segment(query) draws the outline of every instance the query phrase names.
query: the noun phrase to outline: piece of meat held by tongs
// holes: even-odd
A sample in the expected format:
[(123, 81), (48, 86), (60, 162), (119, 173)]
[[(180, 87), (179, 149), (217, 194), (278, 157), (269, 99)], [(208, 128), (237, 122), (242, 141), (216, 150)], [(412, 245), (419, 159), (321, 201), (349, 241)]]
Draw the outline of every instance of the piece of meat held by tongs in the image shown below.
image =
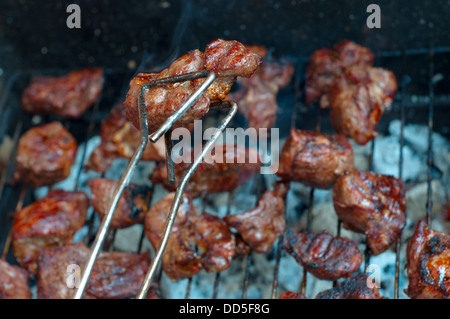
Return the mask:
[(172, 129), (192, 124), (194, 120), (198, 120), (208, 113), (210, 109), (229, 109), (228, 115), (224, 119), (216, 132), (204, 146), (201, 152), (197, 155), (189, 169), (185, 173), (179, 182), (160, 242), (148, 272), (137, 296), (140, 299), (144, 298), (163, 256), (183, 194), (185, 186), (205, 156), (211, 151), (212, 147), (237, 112), (237, 105), (233, 101), (223, 101), (237, 77), (249, 77), (254, 73), (261, 62), (261, 57), (237, 41), (226, 41), (219, 39), (208, 44), (204, 52), (194, 49), (173, 62), (170, 66), (159, 73), (139, 73), (130, 81), (130, 87), (124, 102), (125, 111), (129, 121), (140, 130), (140, 142), (114, 192), (108, 212), (104, 217), (91, 250), (89, 259), (85, 266), (79, 287), (74, 298), (80, 300), (85, 289), (95, 261), (98, 255), (122, 193), (129, 182), (134, 169), (141, 158), (149, 140), (154, 143), (164, 135), (166, 146), (166, 162), (169, 184), (175, 184), (174, 164), (171, 157), (172, 149), (172, 143), (170, 138)]

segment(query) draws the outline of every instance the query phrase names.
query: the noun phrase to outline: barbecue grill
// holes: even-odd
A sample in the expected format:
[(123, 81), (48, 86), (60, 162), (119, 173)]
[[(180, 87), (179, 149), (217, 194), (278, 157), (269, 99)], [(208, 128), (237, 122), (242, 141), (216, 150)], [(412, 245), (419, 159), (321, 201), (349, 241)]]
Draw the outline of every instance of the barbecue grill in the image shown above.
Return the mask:
[[(11, 212), (18, 210), (34, 200), (40, 193), (24, 183), (14, 184), (12, 180), (15, 166), (15, 150), (21, 134), (33, 126), (60, 118), (54, 115), (32, 116), (21, 111), (20, 95), (33, 76), (44, 74), (59, 75), (79, 66), (92, 65), (105, 67), (105, 84), (101, 97), (79, 120), (62, 119), (64, 126), (74, 135), (79, 145), (77, 165), (68, 181), (59, 184), (70, 190), (79, 190), (89, 175), (84, 168), (90, 151), (88, 142), (98, 134), (101, 120), (105, 118), (114, 104), (123, 99), (130, 79), (137, 70), (161, 69), (181, 54), (219, 37), (235, 39), (245, 43), (268, 45), (275, 56), (284, 56), (294, 62), (296, 71), (291, 85), (279, 93), (278, 100), (280, 107), (277, 123), (282, 138), (287, 136), (291, 127), (333, 133), (327, 112), (316, 105), (307, 107), (304, 103), (305, 70), (311, 52), (345, 38), (350, 38), (372, 49), (376, 56), (376, 65), (394, 71), (400, 86), (392, 110), (383, 116), (378, 128), (380, 134), (387, 134), (390, 122), (395, 119), (400, 120), (399, 151), (397, 162), (399, 179), (404, 177), (404, 128), (409, 123), (419, 123), (427, 126), (426, 166), (427, 197), (423, 205), (423, 216), (432, 224), (433, 190), (432, 181), (441, 177), (434, 166), (433, 155), (441, 150), (433, 148), (433, 132), (437, 132), (448, 139), (450, 135), (448, 116), (450, 104), (449, 79), (450, 40), (445, 36), (446, 24), (443, 17), (448, 7), (432, 5), (428, 2), (391, 4), (379, 2), (383, 15), (382, 29), (376, 30), (365, 28), (366, 6), (345, 1), (336, 9), (337, 4), (326, 4), (321, 1), (294, 1), (286, 3), (252, 1), (228, 4), (199, 1), (161, 1), (147, 4), (135, 3), (119, 14), (122, 5), (81, 3), (83, 22), (81, 30), (69, 30), (65, 25), (67, 4), (58, 4), (57, 9), (43, 7), (44, 15), (62, 27), (48, 34), (52, 41), (38, 38), (20, 43), (5, 31), (8, 25), (17, 25), (38, 10), (34, 3), (26, 1), (17, 6), (6, 1), (5, 19), (0, 22), (0, 43), (5, 43), (0, 64), (0, 141), (4, 151), (0, 168), (0, 246), (3, 250), (2, 258), (14, 263), (10, 245)], [(92, 211), (81, 238), (88, 244), (105, 250), (114, 249), (115, 230), (106, 229), (104, 247), (96, 246), (95, 236), (102, 227)], [(270, 297), (277, 298), (280, 294), (279, 272), (281, 259), (284, 254), (282, 235), (266, 257), (274, 262), (272, 286), (263, 288), (270, 291)], [(404, 268), (403, 261), (405, 248), (400, 238), (393, 248), (395, 253), (393, 289), (388, 295), (394, 298), (402, 297), (400, 278)], [(251, 281), (252, 256), (256, 253), (252, 253), (233, 263), (242, 263), (241, 297), (246, 299)], [(311, 229), (316, 190), (312, 188), (308, 192), (308, 201), (294, 213), (306, 219), (305, 229)], [(210, 112), (207, 119), (218, 126), (225, 117), (231, 127), (245, 127), (245, 121), (239, 114), (232, 120), (221, 112)], [(245, 190), (257, 198), (269, 187), (267, 178), (259, 175)], [(224, 274), (217, 273), (213, 281), (211, 298), (219, 297)], [(307, 293), (311, 275), (304, 270), (297, 275), (302, 278), (297, 292)], [(369, 142), (368, 164), (372, 171), (377, 140)], [(255, 12), (268, 19), (267, 39), (260, 34), (265, 29), (258, 24)], [(230, 192), (227, 196), (225, 214), (231, 213), (236, 193)], [(68, 48), (75, 43), (92, 43), (78, 51), (63, 48), (62, 41), (67, 41)], [(297, 17), (291, 17), (294, 8), (310, 22), (308, 27), (302, 26)], [(140, 252), (145, 242), (143, 230), (137, 245), (128, 249)], [(332, 16), (333, 20), (326, 24), (337, 26), (327, 35), (327, 26), (318, 22)], [(191, 297), (193, 277), (187, 280), (185, 298)], [(200, 206), (206, 206), (217, 195), (208, 195), (200, 200)], [(396, 16), (393, 11), (403, 7), (411, 10), (403, 16)], [(363, 270), (371, 264), (370, 251), (366, 250)], [(344, 12), (347, 19), (342, 20), (332, 13), (334, 9)], [(134, 25), (121, 23), (139, 15), (144, 12)], [(91, 18), (99, 15), (104, 18), (103, 24), (96, 25)], [(233, 14), (240, 17), (242, 23), (237, 25), (229, 20)], [(408, 22), (408, 16), (418, 14), (417, 23)], [(17, 36), (28, 31), (26, 24), (23, 30), (12, 31)], [(219, 6), (229, 14), (216, 19), (220, 13)], [(341, 234), (342, 227), (339, 221), (335, 234)], [(112, 32), (119, 24), (123, 29)], [(146, 25), (145, 19), (148, 15), (151, 21)], [(119, 180), (123, 171), (114, 176)], [(94, 39), (102, 39), (93, 45)], [(158, 190), (154, 187), (152, 197)], [(108, 54), (106, 47), (113, 49)]]

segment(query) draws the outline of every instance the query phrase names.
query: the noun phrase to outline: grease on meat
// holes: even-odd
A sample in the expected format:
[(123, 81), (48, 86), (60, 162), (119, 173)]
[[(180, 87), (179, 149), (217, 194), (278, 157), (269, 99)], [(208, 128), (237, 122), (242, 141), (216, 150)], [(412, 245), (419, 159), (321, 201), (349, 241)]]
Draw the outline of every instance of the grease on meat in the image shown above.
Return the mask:
[(405, 210), (406, 203), (405, 190), (405, 186), (402, 180), (391, 176), (382, 175), (367, 171), (361, 171), (356, 170), (339, 178), (336, 183), (333, 190), (333, 199), (335, 211), (343, 223), (345, 228), (366, 235), (368, 246), (372, 254), (376, 255), (381, 253), (388, 249), (396, 240), (401, 234), (406, 223)]
[(407, 264), (406, 266), (409, 279), (409, 285), (406, 291), (407, 295), (412, 298), (423, 299), (450, 299), (450, 236), (432, 229), (427, 225), (425, 220), (421, 220), (416, 227), (415, 231), (407, 246)]

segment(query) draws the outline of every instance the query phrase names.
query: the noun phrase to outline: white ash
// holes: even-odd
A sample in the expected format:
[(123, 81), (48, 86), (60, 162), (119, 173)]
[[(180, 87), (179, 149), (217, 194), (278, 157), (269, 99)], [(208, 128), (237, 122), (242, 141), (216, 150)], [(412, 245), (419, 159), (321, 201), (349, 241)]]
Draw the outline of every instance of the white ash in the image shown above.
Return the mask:
[[(409, 146), (415, 152), (419, 155), (423, 163), (427, 163), (425, 160), (428, 148), (428, 127), (424, 125), (412, 124), (407, 124), (404, 128), (404, 138), (405, 144)], [(433, 131), (432, 135), (433, 163), (444, 175), (448, 175), (450, 168), (450, 145), (446, 138)], [(393, 120), (389, 126), (389, 131), (392, 136), (400, 137), (401, 125), (400, 120)]]

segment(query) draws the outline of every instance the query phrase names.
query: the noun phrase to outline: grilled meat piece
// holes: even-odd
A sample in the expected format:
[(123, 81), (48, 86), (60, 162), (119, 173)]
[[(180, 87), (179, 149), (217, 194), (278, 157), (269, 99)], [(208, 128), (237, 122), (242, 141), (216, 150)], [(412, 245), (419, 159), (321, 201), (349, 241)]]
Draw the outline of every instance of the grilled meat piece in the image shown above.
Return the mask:
[(17, 212), (15, 216), (12, 228), (12, 246), (14, 250), (14, 255), (21, 266), (32, 273), (36, 273), (37, 260), (41, 250), (45, 248), (52, 248), (62, 246), (68, 243), (72, 240), (74, 234), (84, 225), (89, 205), (89, 198), (84, 192), (68, 192), (61, 190), (53, 190), (46, 196)]
[(315, 51), (311, 56), (310, 62), (307, 67), (307, 78), (305, 92), (305, 103), (311, 104), (322, 97), (321, 102), (321, 107), (328, 107), (328, 103), (326, 94), (328, 93), (336, 76), (340, 75), (344, 69), (354, 65), (367, 66), (372, 66), (374, 59), (374, 55), (369, 49), (347, 40), (343, 40), (335, 45), (332, 49), (326, 48)]
[(30, 289), (28, 285), (28, 273), (23, 269), (17, 266), (13, 266), (9, 264), (4, 260), (0, 260), (0, 299), (31, 299), (31, 293)]
[(279, 296), (279, 299), (307, 299), (307, 297), (303, 294), (290, 291), (287, 291), (285, 292)]
[(335, 182), (338, 177), (343, 175), (352, 170), (354, 160), (352, 147), (347, 138), (337, 135), (332, 135), (293, 129), (286, 141), (281, 152), (279, 168), (277, 174), (284, 180), (301, 182), (309, 186), (319, 188), (330, 188)]
[(216, 216), (203, 211), (201, 215), (191, 217), (194, 228), (196, 243), (202, 259), (202, 264), (207, 272), (219, 272), (225, 270), (230, 266), (235, 253), (236, 239), (226, 223)]
[(22, 95), (22, 108), (26, 111), (33, 114), (54, 114), (65, 117), (78, 118), (97, 100), (101, 93), (104, 81), (103, 70), (98, 68), (86, 68), (80, 70), (74, 71), (62, 76), (57, 77), (47, 76), (40, 76), (34, 79), (30, 85), (25, 90)]
[[(187, 186), (187, 189), (192, 197), (197, 197), (203, 194), (229, 191), (233, 190), (253, 177), (258, 174), (261, 166), (259, 155), (256, 150), (250, 149), (237, 145), (230, 146), (224, 145), (217, 145), (215, 148), (215, 155), (208, 155), (199, 166), (191, 178)], [(193, 151), (179, 159), (174, 160), (176, 164), (174, 168), (176, 180), (175, 185), (170, 186), (168, 183), (167, 168), (165, 163), (155, 167), (151, 178), (153, 184), (163, 184), (165, 188), (174, 191), (186, 170), (190, 167), (196, 153), (197, 152)]]
[[(145, 186), (141, 186), (130, 184), (125, 189), (120, 199), (111, 223), (111, 228), (124, 228), (134, 224), (143, 222), (145, 215), (148, 210), (148, 204), (151, 192), (149, 188)], [(87, 182), (87, 186), (89, 186), (92, 192), (92, 203), (95, 210), (99, 215), (101, 219), (107, 214), (114, 191), (120, 182), (104, 178), (96, 178)]]
[[(195, 241), (194, 228), (192, 224), (189, 220), (191, 216), (195, 216), (195, 208), (190, 198), (186, 195), (184, 195), (175, 220), (173, 226), (162, 261), (163, 270), (170, 279), (177, 280), (191, 277), (202, 269), (202, 261), (194, 249)], [(150, 209), (146, 215), (145, 220), (145, 234), (155, 249), (158, 247), (175, 194), (176, 193), (169, 193), (154, 205)]]
[(405, 186), (402, 180), (391, 176), (380, 175), (367, 171), (360, 171), (356, 170), (342, 177), (337, 180), (333, 190), (333, 200), (335, 210), (338, 216), (344, 223), (344, 227), (353, 231), (365, 234), (368, 246), (372, 254), (376, 255), (381, 253), (388, 249), (391, 245), (401, 234), (406, 222), (405, 213), (406, 198), (405, 197)]
[(93, 268), (86, 291), (87, 297), (95, 299), (122, 299), (135, 297), (139, 290), (147, 272), (149, 267), (149, 258), (146, 253), (140, 254), (128, 252), (102, 252)]
[(349, 278), (342, 282), (338, 282), (336, 286), (332, 288), (319, 293), (316, 297), (316, 299), (384, 299), (379, 294), (378, 288), (372, 283), (368, 284), (368, 280), (371, 281), (367, 276), (361, 273), (353, 273)]
[(338, 134), (341, 134), (351, 138), (358, 143), (364, 145), (370, 140), (378, 134), (376, 128), (382, 114), (391, 107), (397, 88), (397, 82), (394, 74), (390, 71), (379, 68), (369, 67), (354, 66), (347, 69), (338, 77), (334, 81), (329, 93), (328, 97), (330, 104), (330, 116), (332, 125)]
[[(149, 265), (148, 257), (145, 253), (140, 255), (135, 253), (123, 252), (101, 252), (94, 266), (84, 294), (83, 298), (88, 299), (111, 299), (130, 298), (136, 295), (144, 278)], [(43, 250), (39, 257), (39, 267), (37, 287), (38, 298), (43, 299), (67, 299), (72, 298), (75, 292), (75, 279), (77, 267), (83, 268), (89, 257), (89, 250), (82, 242), (78, 242), (54, 249), (47, 249)]]
[(74, 137), (64, 128), (60, 122), (51, 122), (51, 123), (32, 128), (22, 135), (19, 140), (16, 157), (17, 165), (14, 177), (15, 181), (22, 180), (28, 182), (35, 188), (53, 184), (62, 180), (69, 176), (76, 154), (78, 148)]
[(298, 234), (286, 236), (284, 240), (284, 247), (288, 253), (294, 257), (296, 261), (308, 271), (318, 278), (325, 280), (336, 280), (340, 278), (346, 278), (359, 269), (362, 262), (362, 255), (358, 248), (357, 243), (349, 239), (341, 237), (335, 237), (324, 231), (318, 234), (306, 231)]
[(419, 299), (450, 299), (450, 236), (432, 229), (427, 225), (425, 220), (421, 220), (416, 227), (415, 231), (407, 246), (407, 271), (409, 279), (409, 285), (406, 292), (409, 297)]
[[(131, 80), (125, 103), (127, 117), (133, 123), (135, 127), (139, 128), (138, 100), (140, 96), (140, 89), (142, 85), (150, 81), (167, 77), (205, 70), (211, 70), (215, 72), (217, 77), (215, 81), (208, 89), (180, 119), (174, 124), (173, 128), (183, 126), (203, 117), (209, 110), (209, 103), (224, 100), (237, 76), (250, 77), (261, 62), (260, 57), (237, 41), (226, 41), (219, 39), (207, 45), (204, 53), (198, 50), (191, 51), (172, 63), (168, 68), (157, 74), (140, 73)], [(149, 133), (156, 131), (175, 110), (203, 83), (204, 79), (198, 79), (192, 81), (188, 81), (151, 88), (145, 91), (145, 104), (149, 129)]]
[[(101, 142), (99, 146), (93, 151), (86, 166), (88, 168), (103, 173), (110, 167), (114, 160), (121, 158), (131, 159), (139, 144), (140, 136), (139, 130), (134, 127), (128, 120), (126, 116), (123, 104), (119, 103), (112, 109), (108, 118), (102, 121), (100, 132)], [(149, 142), (143, 153), (141, 160), (146, 161), (165, 161), (165, 146), (164, 139), (162, 138), (155, 143)]]
[(243, 78), (238, 79), (239, 89), (235, 92), (230, 94), (228, 99), (235, 101), (239, 106), (239, 110), (248, 121), (248, 126), (257, 129), (259, 134), (259, 128), (267, 128), (268, 130), (274, 126), (277, 118), (278, 106), (276, 97), (279, 90), (287, 86), (291, 81), (294, 71), (294, 64), (290, 61), (272, 62), (264, 60), (253, 76), (247, 79)]
[(289, 189), (289, 184), (278, 182), (274, 184), (273, 190), (267, 190), (259, 200), (255, 208), (248, 210), (241, 214), (226, 216), (223, 218), (231, 227), (235, 228), (249, 246), (256, 252), (261, 253), (269, 251), (272, 247), (275, 241), (285, 230), (285, 197)]

